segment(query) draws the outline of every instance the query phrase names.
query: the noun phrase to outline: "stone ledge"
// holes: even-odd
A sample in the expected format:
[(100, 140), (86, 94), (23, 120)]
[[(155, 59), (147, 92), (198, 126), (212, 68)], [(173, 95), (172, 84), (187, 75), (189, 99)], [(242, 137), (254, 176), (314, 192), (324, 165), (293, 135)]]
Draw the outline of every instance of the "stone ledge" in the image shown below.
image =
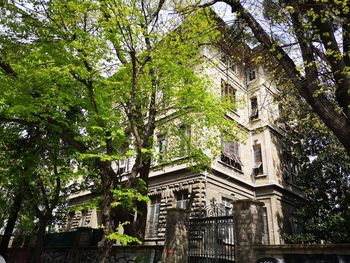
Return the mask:
[(350, 244), (286, 244), (282, 245), (255, 245), (254, 250), (260, 254), (264, 255), (268, 255), (273, 254), (273, 255), (294, 254), (327, 254), (350, 255)]
[(180, 208), (168, 208), (164, 210), (168, 212), (171, 211), (178, 211), (186, 213), (188, 213), (190, 212), (186, 210), (188, 209)]
[(264, 206), (264, 203), (256, 200), (248, 199), (238, 199), (240, 200), (235, 200), (233, 203), (233, 205), (238, 204), (253, 204), (261, 206)]

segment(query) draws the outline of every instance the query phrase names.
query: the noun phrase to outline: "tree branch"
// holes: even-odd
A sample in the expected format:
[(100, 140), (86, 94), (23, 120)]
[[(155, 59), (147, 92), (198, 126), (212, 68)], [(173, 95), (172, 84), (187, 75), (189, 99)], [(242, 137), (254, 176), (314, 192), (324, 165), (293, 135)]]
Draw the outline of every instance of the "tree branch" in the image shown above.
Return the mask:
[(339, 105), (347, 117), (350, 118), (350, 95), (348, 91), (350, 86), (350, 76), (345, 71), (345, 62), (342, 55), (335, 37), (334, 27), (329, 20), (331, 18), (324, 18), (320, 16), (325, 12), (323, 5), (322, 7), (317, 6), (317, 10), (319, 15), (315, 20), (313, 24), (317, 28), (319, 35), (326, 50), (327, 55), (326, 58), (330, 65), (334, 76), (336, 88), (335, 93), (336, 99)]
[(17, 78), (17, 74), (11, 65), (4, 60), (0, 56), (0, 67), (5, 74), (13, 78)]
[[(334, 105), (326, 98), (324, 94), (318, 94), (315, 92), (319, 91), (318, 83), (313, 75), (308, 78), (303, 77), (299, 72), (294, 62), (282, 48), (274, 43), (266, 32), (253, 16), (243, 7), (239, 0), (220, 0), (231, 6), (232, 12), (236, 12), (247, 24), (251, 29), (257, 39), (270, 53), (280, 64), (291, 81), (313, 109), (321, 118), (329, 129), (332, 130), (350, 154), (350, 125), (347, 118), (343, 115), (338, 113)], [(304, 55), (307, 53), (304, 49)], [(316, 81), (308, 81), (310, 80), (314, 80)], [(304, 60), (305, 63), (308, 62)]]

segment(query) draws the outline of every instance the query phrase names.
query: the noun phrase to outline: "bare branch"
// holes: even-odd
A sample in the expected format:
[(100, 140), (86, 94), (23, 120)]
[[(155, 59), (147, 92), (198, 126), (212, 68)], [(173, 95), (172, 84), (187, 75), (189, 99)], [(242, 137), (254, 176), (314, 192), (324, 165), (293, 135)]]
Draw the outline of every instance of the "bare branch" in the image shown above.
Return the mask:
[[(319, 89), (317, 77), (314, 67), (310, 67), (306, 64), (306, 78), (300, 74), (294, 62), (283, 49), (283, 48), (275, 43), (255, 18), (244, 8), (239, 0), (221, 0), (231, 6), (233, 12), (237, 12), (240, 17), (246, 22), (258, 40), (272, 56), (281, 66), (291, 81), (313, 109), (321, 118), (329, 129), (333, 131), (350, 154), (350, 138), (349, 133), (350, 127), (350, 123), (344, 115), (339, 113), (332, 102), (328, 100), (324, 93), (318, 94)], [(312, 50), (309, 50), (310, 43), (306, 43), (300, 32), (295, 32), (299, 38), (298, 41), (303, 54), (303, 59), (305, 63), (308, 63), (312, 57)], [(295, 16), (298, 15), (294, 13), (294, 22), (295, 26), (298, 27), (296, 23), (300, 23), (299, 18)], [(304, 28), (302, 27), (297, 29), (301, 30)], [(298, 8), (296, 5), (294, 9)]]

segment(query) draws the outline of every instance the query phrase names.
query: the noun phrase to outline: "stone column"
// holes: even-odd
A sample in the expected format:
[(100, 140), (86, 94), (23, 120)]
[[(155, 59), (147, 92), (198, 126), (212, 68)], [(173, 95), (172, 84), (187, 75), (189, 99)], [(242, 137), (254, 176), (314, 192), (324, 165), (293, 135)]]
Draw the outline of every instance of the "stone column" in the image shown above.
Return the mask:
[(167, 210), (167, 213), (165, 239), (164, 249), (162, 255), (162, 263), (188, 263), (188, 252), (189, 248), (188, 239), (189, 217), (189, 213), (187, 210), (178, 208), (171, 208)]
[(251, 200), (238, 200), (233, 203), (233, 213), (235, 221), (235, 263), (256, 263), (256, 257), (253, 245), (261, 245), (263, 240), (263, 203)]

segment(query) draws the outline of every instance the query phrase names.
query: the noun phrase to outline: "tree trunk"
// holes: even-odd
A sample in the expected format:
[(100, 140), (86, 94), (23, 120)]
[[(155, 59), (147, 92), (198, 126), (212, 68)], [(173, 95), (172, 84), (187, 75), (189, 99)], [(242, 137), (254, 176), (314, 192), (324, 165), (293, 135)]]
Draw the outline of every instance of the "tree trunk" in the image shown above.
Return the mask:
[(23, 196), (21, 192), (18, 192), (15, 197), (14, 200), (8, 219), (3, 237), (1, 241), (0, 248), (0, 255), (2, 255), (6, 260), (7, 258), (7, 251), (10, 240), (17, 220), (19, 211), (23, 200)]
[(36, 240), (36, 244), (34, 250), (34, 252), (31, 258), (31, 262), (34, 263), (41, 263), (41, 256), (43, 248), (44, 239), (46, 231), (46, 228), (50, 220), (51, 216), (51, 212), (52, 211), (48, 212), (44, 215), (40, 217), (39, 218), (39, 228), (37, 232)]
[[(145, 236), (146, 225), (147, 219), (147, 212), (148, 206), (146, 202), (136, 202), (135, 205), (137, 210), (136, 217), (135, 219), (135, 215), (133, 215), (129, 216), (130, 226), (126, 227), (127, 234), (136, 237), (140, 240), (143, 241)], [(146, 196), (148, 193), (148, 180), (150, 169), (150, 159), (147, 159), (143, 161), (140, 169), (139, 170), (140, 177), (139, 178), (143, 180), (145, 183), (145, 189), (137, 189), (139, 190), (141, 194)], [(135, 180), (130, 187), (137, 187), (137, 183)], [(150, 147), (149, 144), (148, 147)]]
[(113, 177), (110, 171), (110, 166), (108, 162), (104, 162), (101, 171), (101, 179), (103, 199), (102, 202), (102, 214), (103, 234), (103, 238), (99, 246), (100, 251), (99, 256), (99, 262), (102, 263), (108, 262), (108, 259), (110, 255), (110, 252), (113, 241), (107, 239), (106, 236), (110, 235), (116, 228), (114, 222), (114, 213), (111, 204), (113, 201), (113, 195), (111, 191), (114, 186)]
[[(148, 207), (147, 203), (143, 202), (138, 202), (137, 205), (137, 216), (135, 221), (134, 222), (134, 226), (136, 235), (140, 240), (144, 240), (146, 227), (147, 219), (147, 211)], [(145, 192), (140, 193), (147, 196), (148, 192), (148, 182), (151, 163), (151, 159), (150, 158), (143, 161), (142, 167), (140, 170), (140, 178), (145, 182), (146, 186)], [(152, 146), (148, 145), (146, 146), (150, 147)]]
[[(252, 31), (254, 35), (258, 40), (280, 64), (283, 69), (298, 90), (300, 94), (307, 102), (311, 106), (313, 110), (325, 124), (336, 136), (345, 148), (350, 156), (350, 123), (346, 115), (338, 111), (334, 104), (329, 100), (325, 94), (321, 93), (317, 96), (314, 95), (320, 92), (317, 78), (310, 81), (309, 74), (306, 73), (306, 77), (303, 77), (300, 73), (291, 57), (284, 51), (282, 47), (278, 45), (274, 42), (255, 18), (243, 6), (239, 0), (229, 1), (221, 0), (232, 7), (232, 12), (237, 12), (241, 18), (245, 21)], [(305, 63), (313, 62), (316, 60), (304, 60)], [(302, 24), (300, 28), (294, 28), (296, 31), (304, 28)], [(298, 43), (303, 44), (304, 40), (300, 38)], [(204, 7), (212, 4), (213, 2), (202, 5)], [(300, 51), (304, 51), (302, 47)]]
[(135, 221), (134, 222), (135, 234), (140, 240), (144, 240), (146, 227), (147, 217), (147, 212), (148, 206), (146, 202), (138, 202), (137, 207), (137, 217)]

